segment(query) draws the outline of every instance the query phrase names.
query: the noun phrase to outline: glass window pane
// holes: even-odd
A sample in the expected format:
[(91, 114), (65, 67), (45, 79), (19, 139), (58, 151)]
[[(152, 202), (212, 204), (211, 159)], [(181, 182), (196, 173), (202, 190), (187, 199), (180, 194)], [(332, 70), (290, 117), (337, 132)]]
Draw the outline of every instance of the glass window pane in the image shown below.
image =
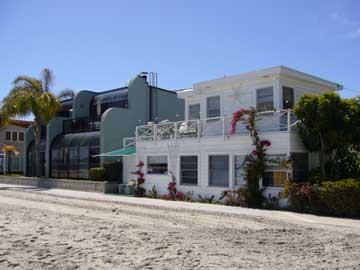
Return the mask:
[(228, 187), (229, 185), (229, 156), (227, 155), (215, 155), (213, 156), (209, 156), (209, 185), (212, 186), (221, 186)]
[(10, 131), (6, 131), (5, 139), (8, 141), (12, 140), (11, 139), (11, 132)]
[(148, 156), (147, 161), (147, 173), (150, 174), (167, 174), (168, 169), (167, 156)]
[(191, 104), (193, 105), (189, 105), (189, 114), (188, 119), (191, 120), (196, 120), (200, 119), (200, 104)]
[(180, 180), (181, 184), (190, 184), (197, 185), (198, 177), (198, 157), (196, 156), (183, 156), (181, 157), (180, 158)]
[(294, 89), (289, 87), (284, 87), (282, 88), (283, 92), (283, 109), (292, 109), (294, 106)]
[(273, 87), (266, 87), (268, 88), (257, 89), (256, 94), (257, 92), (257, 109), (260, 111), (264, 111), (273, 110), (274, 106), (273, 101)]
[(285, 171), (274, 171), (272, 172), (265, 172), (263, 176), (263, 186), (270, 187), (283, 187), (287, 178), (287, 172)]
[(309, 164), (308, 153), (292, 153), (291, 155), (292, 159), (293, 175), (293, 180), (296, 182), (301, 182), (307, 180), (305, 179), (309, 168)]
[(238, 186), (245, 185), (246, 183), (244, 172), (244, 167), (243, 169), (245, 159), (245, 155), (238, 155), (234, 156), (234, 175), (235, 185)]
[(209, 97), (208, 96), (206, 105), (207, 107), (207, 118), (220, 117), (221, 112), (220, 103), (220, 96), (217, 96), (213, 97)]
[(17, 141), (18, 140), (18, 136), (16, 135), (18, 135), (16, 131), (13, 131), (12, 134), (12, 141)]
[(24, 141), (24, 132), (19, 132), (19, 141)]

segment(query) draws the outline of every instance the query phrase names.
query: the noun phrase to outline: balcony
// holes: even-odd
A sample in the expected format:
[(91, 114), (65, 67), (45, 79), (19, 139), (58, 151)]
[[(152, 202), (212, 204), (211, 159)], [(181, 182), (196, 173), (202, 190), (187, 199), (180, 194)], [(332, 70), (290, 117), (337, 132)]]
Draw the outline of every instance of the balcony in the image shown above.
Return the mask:
[[(188, 139), (199, 139), (205, 137), (223, 136), (224, 137), (230, 135), (232, 117), (224, 116), (222, 117), (210, 118), (197, 120), (173, 122), (164, 121), (158, 124), (150, 124), (143, 126), (138, 126), (136, 129), (136, 142), (169, 140)], [(287, 132), (291, 131), (296, 123), (296, 119), (293, 113), (289, 110), (284, 110), (282, 111), (269, 111), (258, 113), (256, 121), (259, 132)], [(235, 134), (247, 134), (250, 132), (245, 128), (244, 124), (239, 122), (236, 129)]]
[(98, 120), (87, 117), (81, 117), (83, 118), (69, 119), (63, 120), (63, 132), (64, 134), (73, 133), (83, 132), (96, 131), (100, 130), (100, 121)]

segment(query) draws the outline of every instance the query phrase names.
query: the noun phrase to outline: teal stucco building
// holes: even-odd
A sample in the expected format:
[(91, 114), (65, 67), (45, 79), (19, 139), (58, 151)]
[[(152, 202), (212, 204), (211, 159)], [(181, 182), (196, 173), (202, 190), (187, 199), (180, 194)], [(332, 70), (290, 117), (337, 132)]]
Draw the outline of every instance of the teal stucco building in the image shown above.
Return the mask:
[[(58, 116), (52, 119), (47, 126), (43, 128), (42, 141), (40, 147), (41, 173), (44, 177), (78, 179), (89, 179), (89, 168), (105, 166), (111, 164), (115, 179), (121, 183), (122, 157), (95, 157), (102, 153), (109, 152), (124, 147), (123, 138), (134, 137), (136, 126), (144, 125), (150, 122), (159, 122), (164, 120), (175, 121), (180, 121), (184, 119), (184, 101), (177, 98), (176, 92), (163, 89), (150, 84), (146, 75), (141, 74), (130, 80), (128, 86), (101, 92), (96, 92), (85, 90), (78, 92), (73, 99), (62, 101)], [(30, 176), (36, 175), (33, 127), (29, 127), (25, 133), (24, 149), (26, 154), (24, 160), (25, 175)]]

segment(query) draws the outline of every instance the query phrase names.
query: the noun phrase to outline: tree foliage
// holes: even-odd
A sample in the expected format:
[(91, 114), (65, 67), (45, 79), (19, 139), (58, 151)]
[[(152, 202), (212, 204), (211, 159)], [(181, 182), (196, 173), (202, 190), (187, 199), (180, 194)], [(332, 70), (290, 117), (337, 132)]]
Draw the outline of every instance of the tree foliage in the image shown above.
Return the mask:
[(13, 83), (14, 86), (11, 90), (7, 97), (3, 99), (0, 112), (0, 125), (3, 127), (9, 124), (10, 120), (14, 118), (27, 116), (33, 114), (34, 116), (34, 133), (35, 141), (36, 161), (37, 167), (36, 172), (39, 176), (40, 171), (39, 150), (39, 146), (41, 139), (41, 126), (46, 124), (55, 116), (59, 109), (60, 105), (58, 99), (50, 91), (50, 87), (52, 84), (53, 79), (52, 72), (48, 69), (44, 69), (42, 73), (42, 79), (33, 78), (28, 76), (20, 76), (15, 79)]
[(331, 171), (326, 171), (326, 164), (333, 164), (339, 159), (339, 155), (343, 153), (344, 149), (347, 150), (351, 147), (357, 147), (360, 143), (360, 104), (359, 99), (343, 99), (337, 94), (333, 92), (326, 92), (321, 95), (306, 94), (301, 97), (297, 105), (294, 109), (296, 115), (299, 121), (299, 131), (302, 139), (306, 147), (311, 151), (319, 151), (321, 176), (324, 178), (331, 176)]

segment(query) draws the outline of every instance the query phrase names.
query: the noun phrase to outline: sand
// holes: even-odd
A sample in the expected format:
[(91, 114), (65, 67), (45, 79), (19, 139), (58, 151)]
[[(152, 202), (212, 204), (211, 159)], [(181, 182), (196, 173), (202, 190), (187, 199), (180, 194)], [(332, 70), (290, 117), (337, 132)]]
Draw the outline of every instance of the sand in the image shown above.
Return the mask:
[(0, 189), (0, 269), (149, 269), (360, 269), (360, 232), (357, 228), (297, 222), (298, 224), (274, 218), (240, 215), (236, 216), (202, 212), (124, 205), (119, 203), (60, 197), (33, 191), (29, 192), (22, 189)]

